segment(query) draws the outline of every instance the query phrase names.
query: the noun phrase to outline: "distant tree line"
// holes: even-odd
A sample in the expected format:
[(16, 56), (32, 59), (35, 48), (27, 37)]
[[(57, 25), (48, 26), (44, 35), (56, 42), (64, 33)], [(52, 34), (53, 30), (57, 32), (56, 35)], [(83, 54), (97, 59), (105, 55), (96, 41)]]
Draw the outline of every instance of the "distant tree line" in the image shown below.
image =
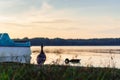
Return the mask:
[(15, 41), (30, 41), (32, 46), (38, 46), (42, 44), (40, 43), (42, 43), (47, 46), (91, 46), (89, 45), (93, 46), (91, 45), (95, 46), (100, 45), (98, 46), (110, 45), (108, 46), (112, 45), (110, 46), (117, 45), (115, 46), (120, 45), (120, 38), (104, 38), (96, 39), (98, 38), (92, 39), (68, 39), (56, 38), (52, 39), (46, 38), (34, 38), (30, 39), (26, 37), (22, 39), (12, 39)]

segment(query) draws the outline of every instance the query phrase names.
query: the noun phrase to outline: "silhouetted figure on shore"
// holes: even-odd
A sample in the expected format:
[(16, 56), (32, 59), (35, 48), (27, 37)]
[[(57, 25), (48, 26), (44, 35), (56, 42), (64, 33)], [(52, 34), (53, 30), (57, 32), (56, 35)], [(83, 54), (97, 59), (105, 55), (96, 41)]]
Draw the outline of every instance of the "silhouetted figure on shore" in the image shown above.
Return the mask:
[(43, 65), (46, 59), (46, 56), (43, 50), (43, 44), (41, 44), (41, 49), (40, 53), (37, 57), (37, 63), (41, 65), (42, 63)]

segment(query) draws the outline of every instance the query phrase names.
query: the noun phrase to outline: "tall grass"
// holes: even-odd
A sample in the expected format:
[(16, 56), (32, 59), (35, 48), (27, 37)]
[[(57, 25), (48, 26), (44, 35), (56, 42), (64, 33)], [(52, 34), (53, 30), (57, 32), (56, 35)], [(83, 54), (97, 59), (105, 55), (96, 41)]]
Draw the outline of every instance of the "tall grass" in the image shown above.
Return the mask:
[(0, 80), (120, 80), (120, 69), (110, 68), (100, 68), (98, 67), (99, 68), (87, 67), (78, 67), (58, 65), (35, 65), (29, 64), (13, 63), (0, 63)]

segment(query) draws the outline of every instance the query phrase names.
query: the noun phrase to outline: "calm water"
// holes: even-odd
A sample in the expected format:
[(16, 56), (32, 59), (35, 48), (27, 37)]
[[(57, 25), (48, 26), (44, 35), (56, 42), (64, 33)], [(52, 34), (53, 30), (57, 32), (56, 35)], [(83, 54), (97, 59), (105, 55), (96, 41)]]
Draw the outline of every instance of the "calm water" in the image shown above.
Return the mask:
[[(80, 64), (71, 64), (69, 65), (78, 66), (86, 66), (91, 67), (89, 66), (100, 67), (113, 67), (120, 68), (120, 46), (45, 46), (44, 48), (45, 54), (46, 52), (47, 59), (45, 63), (46, 64), (58, 64), (63, 65), (65, 64), (64, 61), (66, 58), (73, 59), (81, 59)], [(32, 64), (36, 64), (36, 58), (39, 53), (40, 49), (40, 46), (35, 47), (34, 45), (33, 47), (31, 47), (32, 52), (31, 57), (32, 57), (31, 62)]]

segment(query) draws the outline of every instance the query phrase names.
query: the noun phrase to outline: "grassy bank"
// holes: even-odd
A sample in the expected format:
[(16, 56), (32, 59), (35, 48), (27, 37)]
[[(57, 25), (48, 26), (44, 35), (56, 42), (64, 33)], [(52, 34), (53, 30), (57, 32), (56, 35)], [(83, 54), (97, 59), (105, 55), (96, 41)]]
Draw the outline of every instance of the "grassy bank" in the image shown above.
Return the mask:
[(120, 80), (120, 69), (106, 68), (98, 68), (88, 67), (90, 68), (86, 67), (74, 67), (68, 66), (52, 65), (43, 65), (41, 66), (28, 64), (12, 63), (0, 63), (0, 80)]

